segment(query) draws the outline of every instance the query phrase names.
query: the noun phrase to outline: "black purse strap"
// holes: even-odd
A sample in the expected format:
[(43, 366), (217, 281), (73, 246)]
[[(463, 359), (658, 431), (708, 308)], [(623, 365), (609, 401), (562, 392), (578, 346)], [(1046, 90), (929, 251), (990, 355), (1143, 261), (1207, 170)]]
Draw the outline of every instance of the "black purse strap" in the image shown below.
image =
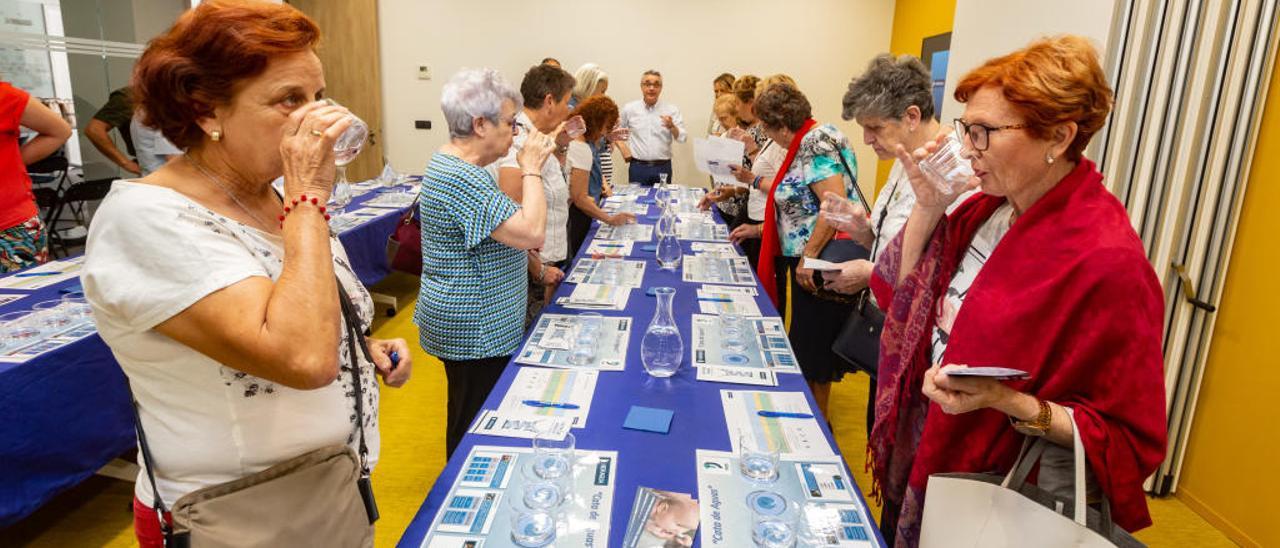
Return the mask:
[[(337, 280), (340, 304), (348, 335), (348, 348), (352, 363), (352, 373), (358, 436), (358, 450), (362, 477), (367, 479), (370, 474), (367, 464), (368, 451), (365, 439), (363, 415), (363, 388), (361, 380), (361, 367), (356, 348), (357, 339), (365, 357), (372, 364), (372, 357), (368, 349), (364, 333), (358, 323), (358, 317), (341, 281)], [(164, 514), (168, 511), (160, 495), (154, 471), (154, 459), (145, 435), (136, 398), (131, 397), (135, 429), (148, 478), (153, 492), (153, 507), (157, 516), (166, 547), (186, 546), (189, 539), (184, 535), (175, 535), (172, 529), (164, 519)]]
[[(359, 318), (354, 306), (340, 280), (338, 280), (337, 285), (342, 313), (348, 334), (347, 344), (351, 361), (354, 397), (358, 434), (358, 449), (362, 476), (367, 477), (371, 474), (367, 464), (368, 451), (365, 438), (363, 414), (363, 388), (361, 378), (361, 367), (359, 356), (363, 355), (371, 364), (373, 360), (368, 349), (364, 331), (359, 325)], [(357, 347), (364, 352), (357, 354)]]

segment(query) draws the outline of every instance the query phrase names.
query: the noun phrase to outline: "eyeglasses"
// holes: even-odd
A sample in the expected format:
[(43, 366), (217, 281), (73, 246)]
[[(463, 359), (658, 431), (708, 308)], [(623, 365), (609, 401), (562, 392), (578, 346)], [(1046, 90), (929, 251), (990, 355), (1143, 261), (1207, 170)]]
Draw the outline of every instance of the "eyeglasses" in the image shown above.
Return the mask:
[(642, 87), (646, 87), (661, 88), (663, 83), (659, 82), (642, 82), (641, 85)]
[(1025, 124), (1015, 124), (993, 127), (978, 123), (968, 123), (958, 118), (954, 120), (954, 126), (958, 135), (963, 136), (967, 136), (974, 150), (979, 151), (984, 151), (988, 149), (989, 145), (989, 134), (996, 131), (1012, 129), (1024, 129), (1030, 127)]

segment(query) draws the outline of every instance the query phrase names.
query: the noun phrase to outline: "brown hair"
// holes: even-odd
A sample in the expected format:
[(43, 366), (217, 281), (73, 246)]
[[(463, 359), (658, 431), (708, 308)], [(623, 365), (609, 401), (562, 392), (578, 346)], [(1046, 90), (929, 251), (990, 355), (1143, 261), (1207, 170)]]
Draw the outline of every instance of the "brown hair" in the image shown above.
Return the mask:
[(578, 105), (569, 116), (582, 116), (586, 125), (586, 132), (583, 137), (589, 142), (594, 142), (615, 125), (619, 117), (619, 111), (615, 102), (606, 95), (598, 95), (589, 98)]
[(1103, 127), (1112, 106), (1113, 95), (1099, 62), (1097, 52), (1086, 38), (1066, 35), (1034, 41), (1025, 48), (988, 61), (967, 74), (959, 83), (954, 94), (957, 101), (964, 103), (980, 89), (991, 85), (998, 88), (1002, 95), (1025, 120), (1028, 132), (1036, 138), (1047, 139), (1053, 126), (1074, 121), (1078, 126), (1077, 135), (1064, 154), (1069, 160), (1078, 161), (1092, 137)]
[(205, 136), (197, 121), (213, 114), (215, 108), (230, 102), (238, 83), (262, 74), (271, 59), (281, 55), (313, 50), (320, 41), (320, 28), (309, 18), (288, 4), (273, 4), (240, 0), (209, 0), (184, 13), (169, 30), (152, 40), (134, 68), (132, 85), (135, 101), (144, 111), (144, 123), (159, 130), (167, 139), (180, 148), (188, 148), (201, 142)]
[(756, 98), (754, 106), (757, 116), (765, 128), (770, 129), (785, 128), (791, 131), (798, 131), (807, 119), (811, 118), (811, 105), (805, 96), (794, 86), (783, 82), (769, 86)]
[(746, 103), (753, 101), (756, 95), (756, 88), (760, 81), (759, 78), (753, 75), (743, 75), (733, 82), (732, 88), (732, 92), (741, 102)]

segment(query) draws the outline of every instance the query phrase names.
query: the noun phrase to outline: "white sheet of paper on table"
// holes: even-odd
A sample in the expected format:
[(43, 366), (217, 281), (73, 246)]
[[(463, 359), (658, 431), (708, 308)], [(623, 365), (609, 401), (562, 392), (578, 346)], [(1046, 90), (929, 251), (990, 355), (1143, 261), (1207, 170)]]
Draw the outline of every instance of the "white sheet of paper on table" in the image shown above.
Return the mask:
[(560, 304), (569, 308), (596, 309), (621, 311), (625, 309), (630, 297), (631, 287), (619, 285), (610, 285), (587, 283), (581, 283), (576, 285), (570, 295), (557, 301)]
[[(496, 412), (503, 417), (567, 417), (571, 419), (573, 428), (585, 428), (600, 372), (591, 370), (573, 370), (520, 367), (510, 388), (504, 396)], [(542, 402), (546, 404), (570, 404), (578, 407), (569, 409), (552, 405), (542, 406), (528, 405), (527, 401)]]
[(594, 256), (598, 255), (627, 257), (631, 255), (634, 247), (634, 242), (629, 240), (599, 240), (593, 239), (590, 243), (585, 253), (586, 256)]
[(761, 417), (757, 412), (762, 410), (794, 413), (815, 414), (803, 392), (777, 392), (730, 390), (721, 390), (722, 404), (734, 453), (740, 453), (740, 434), (748, 434), (758, 446), (764, 441), (784, 455), (813, 456), (827, 456), (835, 454), (815, 418), (783, 418)]

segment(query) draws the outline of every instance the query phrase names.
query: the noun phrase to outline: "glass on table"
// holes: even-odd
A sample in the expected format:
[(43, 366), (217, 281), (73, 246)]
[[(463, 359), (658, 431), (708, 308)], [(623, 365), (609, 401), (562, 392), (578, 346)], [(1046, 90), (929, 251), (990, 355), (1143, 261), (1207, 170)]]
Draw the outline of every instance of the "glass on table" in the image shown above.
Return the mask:
[(40, 337), (42, 331), (33, 323), (34, 319), (29, 311), (19, 311), (0, 315), (0, 346), (10, 349), (24, 346)]
[(757, 546), (768, 548), (790, 548), (796, 546), (797, 536), (797, 528), (800, 510), (797, 504), (788, 500), (780, 494), (772, 491), (754, 491), (747, 496), (747, 505), (752, 517), (752, 539)]
[(537, 472), (534, 465), (536, 461), (521, 467), (520, 472), (524, 481), (522, 487), (521, 502), (529, 508), (537, 510), (554, 511), (570, 498), (570, 482), (571, 476), (565, 475), (554, 477), (544, 477)]
[(780, 452), (778, 447), (770, 443), (768, 439), (757, 441), (753, 433), (749, 431), (741, 434), (739, 438), (739, 465), (740, 471), (745, 478), (754, 483), (771, 483), (777, 480), (779, 476), (779, 470)]
[(740, 355), (746, 348), (746, 341), (744, 335), (744, 319), (739, 314), (728, 312), (719, 315), (720, 326), (721, 344), (722, 348), (731, 353)]
[(61, 300), (68, 316), (72, 318), (72, 321), (79, 321), (92, 318), (92, 308), (83, 296), (69, 294), (64, 296)]
[(74, 321), (72, 317), (64, 307), (61, 299), (40, 302), (33, 306), (31, 316), (36, 328), (44, 332), (55, 332), (70, 326)]
[(580, 332), (583, 331), (594, 334), (599, 332), (603, 325), (604, 318), (600, 313), (592, 312), (584, 312), (577, 315), (580, 328)]
[(597, 342), (597, 333), (593, 331), (588, 331), (583, 329), (579, 329), (570, 353), (569, 360), (572, 365), (581, 366), (591, 365), (595, 363)]
[(521, 501), (513, 501), (512, 506), (510, 529), (511, 527), (511, 539), (515, 545), (526, 548), (539, 548), (551, 545), (555, 541), (557, 534), (557, 520), (555, 515), (548, 510), (531, 508), (527, 506)]
[(571, 476), (572, 472), (576, 439), (572, 433), (568, 433), (561, 439), (549, 432), (538, 432), (533, 439), (534, 458), (532, 466), (533, 471), (541, 478), (557, 478)]

